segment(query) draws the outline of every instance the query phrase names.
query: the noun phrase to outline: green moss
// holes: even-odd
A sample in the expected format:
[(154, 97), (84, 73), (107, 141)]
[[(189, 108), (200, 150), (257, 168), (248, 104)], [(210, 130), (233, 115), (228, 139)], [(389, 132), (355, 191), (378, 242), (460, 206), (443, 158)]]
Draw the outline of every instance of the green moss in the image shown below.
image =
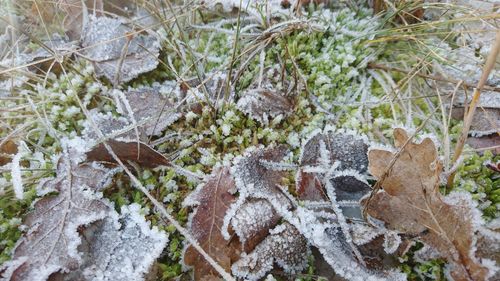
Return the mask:
[(478, 203), (478, 207), (482, 211), (484, 219), (488, 221), (497, 217), (500, 216), (500, 173), (493, 171), (485, 165), (488, 163), (495, 163), (500, 161), (500, 156), (493, 156), (492, 151), (485, 151), (483, 155), (481, 155), (474, 153), (466, 158), (458, 170), (456, 175), (454, 184), (455, 186), (453, 190), (459, 190), (468, 192), (472, 194), (472, 198)]

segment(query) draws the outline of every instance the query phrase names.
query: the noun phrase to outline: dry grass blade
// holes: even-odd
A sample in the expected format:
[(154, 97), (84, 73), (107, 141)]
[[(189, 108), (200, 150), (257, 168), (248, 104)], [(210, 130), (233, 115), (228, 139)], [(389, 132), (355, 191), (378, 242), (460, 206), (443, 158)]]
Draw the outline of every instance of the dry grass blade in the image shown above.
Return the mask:
[[(474, 93), (466, 114), (462, 131), (456, 145), (452, 161), (452, 165), (458, 160), (463, 150), (465, 143), (467, 139), (474, 115), (480, 99), (481, 91), (484, 87), (489, 76), (495, 65), (498, 56), (500, 51), (500, 29), (496, 33), (495, 41), (489, 54), (485, 64), (483, 68), (483, 72), (479, 81), (476, 88), (474, 89)], [(451, 173), (447, 180), (447, 189), (450, 190), (453, 188), (453, 184), (456, 173)]]

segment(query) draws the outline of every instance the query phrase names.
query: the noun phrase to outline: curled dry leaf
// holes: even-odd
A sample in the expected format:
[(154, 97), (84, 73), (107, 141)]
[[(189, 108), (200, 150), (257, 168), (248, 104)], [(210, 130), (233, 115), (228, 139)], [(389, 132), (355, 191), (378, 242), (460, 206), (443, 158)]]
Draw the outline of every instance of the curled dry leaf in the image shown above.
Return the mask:
[[(369, 170), (381, 183), (383, 190), (375, 194), (367, 204), (367, 213), (371, 216), (385, 222), (389, 228), (413, 235), (418, 235), (423, 241), (437, 250), (452, 266), (451, 274), (457, 280), (486, 280), (492, 272), (475, 257), (475, 239), (474, 235), (477, 222), (472, 222), (474, 212), (473, 207), (464, 200), (456, 200), (452, 202), (439, 193), (439, 176), (442, 170), (435, 145), (428, 137), (419, 144), (410, 142), (404, 147), (403, 146), (408, 139), (407, 132), (400, 128), (394, 131), (396, 147), (402, 151), (399, 155), (389, 151), (376, 149), (369, 151)], [(392, 167), (387, 167), (395, 157), (397, 157)]]
[[(118, 157), (124, 164), (128, 164), (128, 161), (135, 162), (141, 166), (147, 168), (154, 168), (160, 166), (170, 166), (170, 161), (164, 156), (143, 142), (129, 141), (108, 140), (107, 143)], [(112, 163), (116, 163), (115, 159), (109, 153), (105, 146), (101, 143), (90, 150), (87, 154), (87, 161), (95, 161)]]
[[(193, 216), (191, 219), (190, 228), (191, 232), (204, 250), (223, 268), (229, 273), (231, 264), (239, 258), (239, 254), (241, 249), (241, 245), (237, 239), (225, 240), (221, 232), (222, 227), (225, 214), (230, 205), (236, 201), (236, 197), (232, 193), (235, 188), (235, 183), (227, 167), (215, 170), (207, 181), (186, 198), (185, 205), (192, 206), (197, 206)], [(204, 258), (199, 253), (194, 247), (188, 246), (184, 253), (184, 264), (194, 267), (194, 280), (203, 280), (217, 278), (218, 274)]]
[(157, 65), (160, 46), (158, 38), (150, 34), (137, 33), (130, 27), (120, 20), (106, 17), (99, 17), (89, 16), (88, 22), (84, 27), (82, 34), (81, 43), (84, 48), (81, 55), (93, 62), (97, 76), (104, 76), (116, 85), (129, 81), (141, 74), (155, 69)]
[(155, 260), (159, 257), (167, 243), (168, 239), (166, 234), (155, 227), (151, 228), (149, 224), (141, 213), (139, 204), (133, 204), (129, 206), (122, 206), (120, 214), (114, 212), (105, 219), (94, 223), (87, 227), (82, 231), (83, 243), (77, 248), (82, 254), (83, 262), (79, 269), (64, 275), (62, 279), (66, 280), (97, 281), (127, 281), (144, 280), (144, 276), (149, 270)]
[(34, 210), (26, 218), (24, 222), (28, 230), (17, 244), (13, 252), (13, 260), (4, 264), (3, 270), (5, 280), (46, 280), (52, 273), (77, 269), (81, 260), (77, 251), (77, 247), (82, 242), (77, 231), (79, 227), (96, 221), (105, 218), (112, 209), (111, 204), (94, 193), (93, 189), (101, 184), (102, 179), (106, 174), (104, 169), (83, 169), (76, 163), (72, 161), (69, 154), (65, 153), (60, 158), (57, 165), (57, 178), (45, 181), (46, 189), (58, 191), (58, 195), (45, 197), (34, 203)]
[(307, 264), (307, 258), (310, 253), (309, 246), (306, 240), (295, 227), (288, 223), (284, 223), (271, 230), (269, 235), (249, 254), (243, 254), (241, 259), (232, 266), (232, 272), (237, 276), (246, 280), (257, 280), (265, 276), (267, 272), (273, 269), (275, 263), (279, 265), (287, 273), (297, 273), (303, 270)]

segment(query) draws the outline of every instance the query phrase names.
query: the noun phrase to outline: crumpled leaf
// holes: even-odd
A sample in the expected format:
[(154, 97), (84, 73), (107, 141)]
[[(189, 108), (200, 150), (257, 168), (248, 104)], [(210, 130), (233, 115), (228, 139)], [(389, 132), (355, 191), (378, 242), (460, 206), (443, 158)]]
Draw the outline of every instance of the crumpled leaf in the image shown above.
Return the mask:
[(265, 148), (261, 147), (257, 148), (251, 148), (246, 151), (243, 156), (237, 158), (231, 170), (236, 182), (236, 185), (240, 194), (240, 199), (247, 198), (261, 198), (268, 199), (273, 198), (281, 202), (285, 208), (291, 208), (291, 204), (286, 196), (280, 190), (279, 186), (282, 182), (283, 177), (286, 175), (285, 171), (279, 170), (269, 169), (267, 165), (263, 165), (263, 161), (279, 163), (287, 153), (287, 148), (284, 146), (277, 146), (275, 147)]
[[(190, 224), (190, 228), (191, 232), (204, 250), (223, 268), (229, 273), (231, 264), (238, 259), (241, 248), (241, 245), (237, 239), (225, 240), (221, 232), (225, 213), (229, 206), (237, 200), (234, 195), (235, 183), (227, 167), (223, 167), (213, 171), (212, 174), (204, 184), (199, 186), (196, 190), (187, 197), (184, 204), (188, 206), (197, 206), (191, 219)], [(199, 253), (194, 247), (188, 246), (185, 251), (183, 257), (185, 265), (194, 266), (194, 280), (204, 280), (204, 278), (212, 278), (219, 275), (204, 258)]]
[(155, 69), (158, 64), (158, 58), (160, 46), (158, 38), (150, 34), (134, 33), (133, 29), (120, 20), (106, 17), (99, 17), (89, 16), (88, 22), (84, 27), (82, 34), (81, 43), (84, 48), (81, 55), (93, 62), (97, 76), (104, 76), (116, 85), (129, 81), (141, 74)]
[(83, 262), (79, 269), (64, 276), (63, 280), (91, 280), (114, 281), (122, 280), (127, 281), (144, 280), (144, 275), (147, 273), (154, 262), (161, 254), (168, 241), (166, 233), (157, 229), (156, 227), (151, 228), (149, 224), (140, 213), (140, 205), (136, 204), (126, 206), (122, 206), (120, 215), (115, 212), (103, 220), (94, 223), (87, 227), (82, 231), (82, 235), (84, 242), (77, 248), (83, 255)]
[(27, 226), (27, 231), (17, 244), (13, 252), (13, 260), (4, 264), (4, 268), (0, 270), (10, 273), (3, 276), (7, 280), (46, 280), (52, 273), (77, 269), (81, 260), (76, 249), (81, 242), (77, 231), (79, 227), (96, 221), (105, 218), (113, 207), (109, 202), (99, 197), (92, 189), (101, 185), (103, 178), (106, 174), (104, 169), (83, 169), (73, 161), (69, 153), (63, 153), (58, 161), (57, 168), (57, 177), (45, 182), (46, 189), (52, 189), (58, 191), (57, 195), (44, 197), (35, 203), (33, 212), (27, 215), (23, 225)]
[[(428, 137), (419, 144), (410, 142), (403, 148), (403, 144), (409, 139), (407, 133), (402, 129), (394, 129), (396, 147), (402, 150), (398, 156), (390, 151), (376, 149), (369, 151), (369, 171), (379, 180), (383, 179), (381, 185), (384, 190), (376, 193), (368, 203), (367, 210), (369, 215), (385, 222), (388, 227), (408, 234), (417, 235), (426, 243), (436, 249), (452, 266), (451, 274), (457, 280), (486, 280), (490, 270), (475, 257), (475, 225), (472, 206), (461, 200), (453, 204), (447, 201), (447, 197), (443, 197), (439, 192), (439, 176), (442, 170), (435, 145)], [(393, 157), (397, 157), (393, 165), (383, 178)]]
[[(137, 162), (140, 166), (148, 168), (154, 168), (160, 166), (170, 166), (171, 162), (164, 156), (143, 142), (129, 141), (108, 140), (107, 143), (122, 162), (128, 165), (128, 161)], [(105, 146), (101, 143), (94, 147), (86, 153), (87, 157), (87, 161), (95, 161), (112, 163), (116, 163), (115, 159), (108, 152)]]
[(265, 238), (250, 254), (243, 254), (241, 259), (236, 262), (232, 267), (232, 272), (238, 277), (248, 280), (257, 280), (265, 276), (267, 272), (273, 269), (275, 263), (279, 265), (287, 273), (297, 273), (303, 270), (307, 265), (307, 258), (310, 254), (310, 250), (307, 241), (293, 225), (285, 223), (270, 230), (270, 235)]

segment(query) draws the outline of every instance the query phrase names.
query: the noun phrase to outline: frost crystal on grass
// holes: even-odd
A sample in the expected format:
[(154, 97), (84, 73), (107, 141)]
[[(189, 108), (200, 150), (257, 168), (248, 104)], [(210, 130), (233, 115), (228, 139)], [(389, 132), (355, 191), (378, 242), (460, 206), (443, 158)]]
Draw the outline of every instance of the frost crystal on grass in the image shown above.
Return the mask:
[(81, 55), (93, 62), (96, 72), (98, 76), (104, 76), (115, 84), (120, 84), (131, 80), (140, 74), (155, 69), (158, 64), (157, 58), (159, 54), (160, 45), (156, 36), (149, 34), (133, 34), (134, 30), (128, 26), (121, 20), (105, 17), (99, 17), (89, 16), (89, 20), (86, 26), (83, 28), (81, 42), (84, 49)]
[(275, 261), (287, 273), (297, 273), (303, 270), (307, 264), (307, 258), (310, 252), (308, 244), (297, 229), (289, 223), (285, 223), (270, 231), (273, 233), (266, 237), (249, 255), (243, 254), (240, 260), (233, 264), (232, 269), (233, 274), (241, 278), (248, 280), (257, 280), (265, 276), (265, 274), (273, 268)]

